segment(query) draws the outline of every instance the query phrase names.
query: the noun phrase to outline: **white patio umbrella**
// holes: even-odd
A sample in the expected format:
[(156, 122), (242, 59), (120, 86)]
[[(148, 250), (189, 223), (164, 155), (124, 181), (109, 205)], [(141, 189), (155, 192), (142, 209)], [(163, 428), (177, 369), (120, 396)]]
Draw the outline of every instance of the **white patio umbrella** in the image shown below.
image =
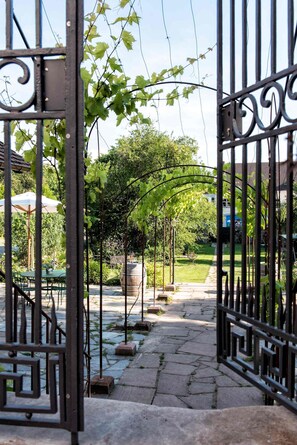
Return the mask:
[[(16, 195), (11, 197), (11, 202), (12, 206), (11, 210), (14, 212), (26, 213), (27, 217), (27, 228), (28, 250), (28, 270), (31, 266), (31, 238), (30, 223), (31, 215), (35, 213), (36, 209), (36, 194), (32, 192), (27, 192), (22, 194)], [(43, 196), (41, 197), (42, 205), (42, 213), (53, 213), (57, 212), (57, 207), (60, 203), (59, 201), (55, 200)], [(0, 211), (4, 213), (4, 204), (5, 200), (3, 198), (0, 202)]]

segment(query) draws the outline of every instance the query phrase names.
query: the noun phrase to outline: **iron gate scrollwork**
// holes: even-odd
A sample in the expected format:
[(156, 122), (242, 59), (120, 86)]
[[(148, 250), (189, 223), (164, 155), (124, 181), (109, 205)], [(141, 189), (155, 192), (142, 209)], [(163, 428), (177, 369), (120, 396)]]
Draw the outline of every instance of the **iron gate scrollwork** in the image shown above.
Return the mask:
[[(1, 286), (0, 387), (0, 423), (7, 424), (37, 426), (68, 429), (72, 434), (72, 443), (77, 443), (77, 432), (83, 430), (83, 211), (83, 88), (80, 76), (80, 65), (83, 55), (83, 0), (67, 0), (59, 4), (60, 13), (65, 15), (65, 45), (43, 47), (43, 2), (39, 0), (23, 3), (22, 7), (33, 5), (35, 12), (34, 22), (35, 44), (30, 46), (24, 31), (21, 27), (13, 0), (7, 0), (1, 4), (6, 23), (5, 47), (0, 50), (0, 71), (8, 68), (11, 76), (20, 75), (17, 82), (32, 89), (29, 95), (27, 87), (22, 103), (0, 99), (0, 119), (3, 125), (5, 202), (5, 271), (0, 272), (4, 282)], [(44, 125), (45, 120), (65, 121), (65, 149), (66, 269), (66, 320), (63, 329), (58, 323), (54, 300), (49, 311), (45, 311), (42, 302), (42, 196), (44, 161), (43, 145)], [(11, 203), (12, 151), (13, 145), (12, 126), (21, 121), (30, 121), (35, 128), (36, 161), (35, 166), (36, 187), (35, 262), (34, 298), (15, 281), (12, 265), (12, 207)]]
[[(297, 69), (295, 52), (297, 34), (296, 1), (251, 1), (219, 0), (217, 4), (218, 57), (217, 61), (218, 79), (218, 192), (217, 196), (218, 212), (218, 278), (218, 325), (217, 348), (218, 360), (226, 365), (263, 391), (269, 404), (276, 400), (297, 413), (296, 365), (297, 351), (297, 196), (296, 101), (297, 97), (296, 88)], [(223, 186), (226, 173), (230, 176), (230, 187)]]

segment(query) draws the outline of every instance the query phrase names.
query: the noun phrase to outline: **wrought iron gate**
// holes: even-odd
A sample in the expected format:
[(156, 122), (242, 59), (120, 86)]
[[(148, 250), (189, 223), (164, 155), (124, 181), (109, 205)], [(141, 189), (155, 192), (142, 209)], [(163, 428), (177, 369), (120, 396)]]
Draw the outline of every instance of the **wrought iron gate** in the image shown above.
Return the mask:
[[(297, 262), (297, 198), (296, 101), (297, 97), (295, 81), (297, 77), (296, 52), (297, 25), (295, 1), (235, 0), (218, 0), (217, 7), (218, 57), (218, 195), (218, 327), (217, 348), (218, 360), (226, 365), (263, 391), (269, 404), (276, 400), (293, 411), (297, 412), (296, 369), (297, 343)], [(228, 189), (224, 184), (229, 183)]]
[[(72, 433), (72, 443), (77, 443), (77, 432), (83, 430), (83, 306), (83, 103), (83, 89), (80, 77), (80, 65), (82, 58), (83, 26), (83, 0), (66, 0), (59, 3), (59, 17), (65, 15), (64, 23), (66, 44), (49, 47), (43, 47), (43, 14), (44, 2), (37, 0), (17, 3), (24, 9), (35, 10), (28, 36), (22, 27), (22, 18), (12, 0), (2, 1), (2, 18), (6, 28), (4, 47), (0, 51), (0, 66), (2, 81), (9, 68), (9, 85), (15, 77), (24, 89), (26, 85), (33, 89), (25, 100), (28, 89), (22, 97), (24, 101), (4, 100), (2, 94), (0, 104), (0, 116), (4, 146), (5, 218), (5, 271), (0, 273), (4, 280), (0, 291), (0, 299), (5, 321), (1, 323), (0, 348), (0, 423), (8, 424), (64, 428)], [(45, 156), (43, 149), (44, 125), (53, 120), (65, 124), (65, 151), (65, 183), (65, 189), (66, 275), (66, 321), (64, 330), (58, 324), (54, 302), (48, 312), (44, 311), (42, 304), (42, 200), (43, 175)], [(35, 170), (36, 183), (35, 268), (34, 299), (25, 290), (15, 283), (12, 264), (12, 207), (11, 202), (12, 150), (14, 142), (11, 131), (22, 121), (29, 121), (35, 132), (34, 143), (36, 153)]]

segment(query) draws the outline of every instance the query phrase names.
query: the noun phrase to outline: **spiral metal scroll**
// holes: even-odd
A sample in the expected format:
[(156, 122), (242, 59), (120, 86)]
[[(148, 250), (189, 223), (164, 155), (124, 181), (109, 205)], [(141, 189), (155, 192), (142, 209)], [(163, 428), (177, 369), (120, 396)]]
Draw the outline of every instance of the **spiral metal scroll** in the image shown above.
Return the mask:
[[(236, 138), (247, 138), (252, 134), (256, 127), (260, 130), (264, 132), (272, 130), (280, 126), (282, 119), (289, 123), (297, 123), (297, 118), (290, 117), (287, 111), (286, 99), (297, 101), (297, 92), (293, 91), (296, 78), (297, 78), (297, 71), (287, 78), (286, 86), (285, 88), (279, 83), (272, 81), (266, 84), (262, 89), (259, 102), (253, 94), (249, 93), (243, 95), (238, 101), (238, 107), (239, 115), (244, 119), (247, 115), (246, 108), (252, 111), (252, 114), (249, 126), (245, 132), (241, 132), (235, 119), (233, 119), (233, 133)], [(273, 106), (274, 116), (268, 125), (264, 124), (260, 116), (259, 105), (263, 108), (272, 110)], [(267, 99), (267, 94), (273, 89), (273, 93), (278, 99), (274, 104), (272, 100)]]
[[(29, 68), (22, 60), (14, 58), (9, 58), (11, 59), (4, 59), (0, 60), (0, 70), (4, 67), (8, 65), (17, 65), (22, 68), (23, 72), (23, 76), (22, 76), (18, 78), (18, 82), (23, 85), (27, 84), (30, 79), (30, 72)], [(8, 105), (4, 103), (0, 100), (0, 108), (6, 111), (10, 112), (14, 112), (23, 111), (31, 107), (33, 104), (35, 100), (35, 92), (34, 92), (30, 99), (26, 102), (22, 104), (16, 105), (18, 106)]]

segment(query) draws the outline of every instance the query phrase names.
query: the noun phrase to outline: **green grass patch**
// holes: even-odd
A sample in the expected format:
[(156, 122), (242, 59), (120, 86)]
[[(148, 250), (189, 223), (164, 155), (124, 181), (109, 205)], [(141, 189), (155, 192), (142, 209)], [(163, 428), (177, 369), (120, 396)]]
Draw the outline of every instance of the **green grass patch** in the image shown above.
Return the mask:
[[(235, 247), (234, 265), (234, 269), (235, 277), (241, 277), (241, 267), (242, 263), (241, 258), (242, 258), (241, 251), (241, 244), (236, 244)], [(223, 263), (223, 269), (228, 272), (229, 277), (230, 275), (230, 249), (229, 245), (224, 248)]]
[[(214, 247), (207, 245), (200, 245), (199, 251), (193, 258), (189, 258), (185, 256), (177, 256), (175, 263), (175, 283), (204, 283), (208, 275), (210, 267), (212, 264), (215, 251)], [(168, 265), (165, 269), (165, 284), (169, 283), (169, 268)]]
[[(242, 245), (240, 244), (235, 244), (234, 266), (234, 275), (237, 279), (237, 277), (241, 277), (242, 261)], [(229, 276), (230, 274), (230, 247), (229, 245), (224, 248), (223, 263), (223, 269), (228, 272)], [(265, 258), (265, 254), (264, 247), (261, 247), (261, 261), (264, 262)], [(252, 275), (252, 266), (254, 259), (253, 260), (253, 255), (251, 252), (250, 263), (250, 268), (251, 268), (250, 272)], [(247, 261), (249, 264), (249, 257), (247, 257)]]

